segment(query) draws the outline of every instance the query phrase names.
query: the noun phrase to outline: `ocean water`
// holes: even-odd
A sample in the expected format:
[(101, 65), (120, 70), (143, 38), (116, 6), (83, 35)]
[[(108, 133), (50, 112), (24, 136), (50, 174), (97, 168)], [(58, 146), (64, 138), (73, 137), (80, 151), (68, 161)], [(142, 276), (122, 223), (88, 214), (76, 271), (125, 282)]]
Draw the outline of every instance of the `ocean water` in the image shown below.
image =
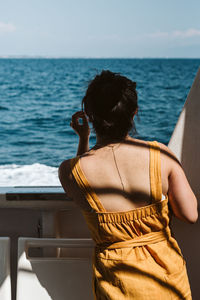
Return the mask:
[[(57, 168), (63, 160), (75, 156), (78, 138), (69, 125), (73, 113), (81, 108), (81, 101), (90, 80), (103, 69), (108, 69), (122, 74), (137, 82), (137, 88), (139, 99), (139, 116), (136, 120), (137, 137), (146, 140), (157, 140), (163, 143), (167, 144), (200, 64), (200, 59), (0, 59), (0, 138), (1, 142), (0, 153), (0, 186), (24, 186), (28, 185), (39, 186), (60, 185), (57, 176)], [(91, 146), (95, 144), (95, 138), (93, 132), (90, 141)]]

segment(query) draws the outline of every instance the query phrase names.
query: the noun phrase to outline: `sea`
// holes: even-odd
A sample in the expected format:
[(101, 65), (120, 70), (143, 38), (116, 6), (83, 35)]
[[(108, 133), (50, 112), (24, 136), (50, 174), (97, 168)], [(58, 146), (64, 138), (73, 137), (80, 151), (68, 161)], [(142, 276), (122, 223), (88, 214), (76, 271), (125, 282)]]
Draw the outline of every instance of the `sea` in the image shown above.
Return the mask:
[[(200, 59), (82, 59), (18, 58), (1, 58), (0, 63), (0, 181), (0, 186), (60, 186), (57, 174), (59, 164), (64, 160), (76, 156), (78, 138), (70, 126), (71, 115), (81, 109), (81, 101), (89, 83), (96, 75), (104, 69), (119, 73), (128, 77), (136, 82), (139, 102), (139, 111), (135, 121), (137, 132), (135, 138), (147, 140), (157, 140), (167, 145), (192, 84), (200, 64)], [(90, 139), (90, 146), (95, 145), (95, 136), (93, 130)]]

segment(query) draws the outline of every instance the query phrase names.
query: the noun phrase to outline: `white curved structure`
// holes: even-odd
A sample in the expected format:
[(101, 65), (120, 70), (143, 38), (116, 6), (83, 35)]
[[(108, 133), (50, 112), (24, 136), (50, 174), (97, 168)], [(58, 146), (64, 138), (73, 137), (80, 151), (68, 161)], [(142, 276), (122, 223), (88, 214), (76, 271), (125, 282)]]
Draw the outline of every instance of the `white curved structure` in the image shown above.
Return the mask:
[[(169, 143), (169, 147), (176, 155), (180, 161), (193, 190), (200, 203), (200, 129), (200, 69), (199, 69), (184, 106), (177, 123)], [(187, 263), (188, 273), (192, 290), (193, 299), (195, 300), (200, 298), (199, 272), (200, 266), (200, 260), (199, 256), (200, 252), (200, 221), (198, 220), (196, 224), (190, 225), (173, 218), (172, 229), (180, 245)]]

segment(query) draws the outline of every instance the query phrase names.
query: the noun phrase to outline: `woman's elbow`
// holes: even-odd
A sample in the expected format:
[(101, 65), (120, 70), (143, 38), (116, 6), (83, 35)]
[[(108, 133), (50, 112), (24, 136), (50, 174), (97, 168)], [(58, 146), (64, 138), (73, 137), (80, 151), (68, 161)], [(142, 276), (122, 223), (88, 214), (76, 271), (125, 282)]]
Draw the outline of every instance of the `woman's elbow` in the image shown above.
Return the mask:
[(196, 197), (195, 196), (194, 194), (194, 207), (191, 215), (190, 222), (192, 224), (196, 223), (198, 219), (198, 207), (199, 209), (198, 205), (198, 202)]
[(198, 208), (196, 211), (196, 213), (195, 213), (191, 216), (190, 217), (188, 220), (189, 223), (191, 224), (195, 224), (197, 222), (198, 218)]
[(184, 220), (185, 221), (191, 224), (195, 224), (197, 222), (198, 218), (198, 207), (196, 210), (189, 214), (183, 216)]
[(198, 218), (198, 209), (194, 209), (191, 211), (186, 210), (186, 211), (179, 210), (175, 209), (173, 209), (173, 214), (174, 212), (175, 217), (181, 220), (190, 224), (195, 224), (197, 222)]

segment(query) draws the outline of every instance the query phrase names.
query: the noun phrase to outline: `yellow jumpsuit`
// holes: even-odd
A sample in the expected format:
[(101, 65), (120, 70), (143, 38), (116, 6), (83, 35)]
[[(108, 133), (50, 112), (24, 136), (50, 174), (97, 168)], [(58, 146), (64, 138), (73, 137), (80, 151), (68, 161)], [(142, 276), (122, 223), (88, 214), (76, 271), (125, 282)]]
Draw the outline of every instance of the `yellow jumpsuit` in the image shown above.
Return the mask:
[(169, 224), (168, 198), (162, 201), (161, 163), (160, 165), (160, 149), (157, 142), (149, 142), (150, 152), (150, 180), (152, 204), (147, 206), (124, 212), (106, 212), (99, 199), (90, 186), (80, 166), (79, 157), (72, 159), (71, 162), (72, 173), (77, 183), (91, 207), (91, 212), (83, 211), (84, 216), (91, 233), (92, 237), (96, 244), (94, 251), (93, 264), (93, 286), (94, 298), (97, 300), (149, 300), (192, 299), (186, 268), (185, 262), (180, 249), (176, 241), (171, 235)]

